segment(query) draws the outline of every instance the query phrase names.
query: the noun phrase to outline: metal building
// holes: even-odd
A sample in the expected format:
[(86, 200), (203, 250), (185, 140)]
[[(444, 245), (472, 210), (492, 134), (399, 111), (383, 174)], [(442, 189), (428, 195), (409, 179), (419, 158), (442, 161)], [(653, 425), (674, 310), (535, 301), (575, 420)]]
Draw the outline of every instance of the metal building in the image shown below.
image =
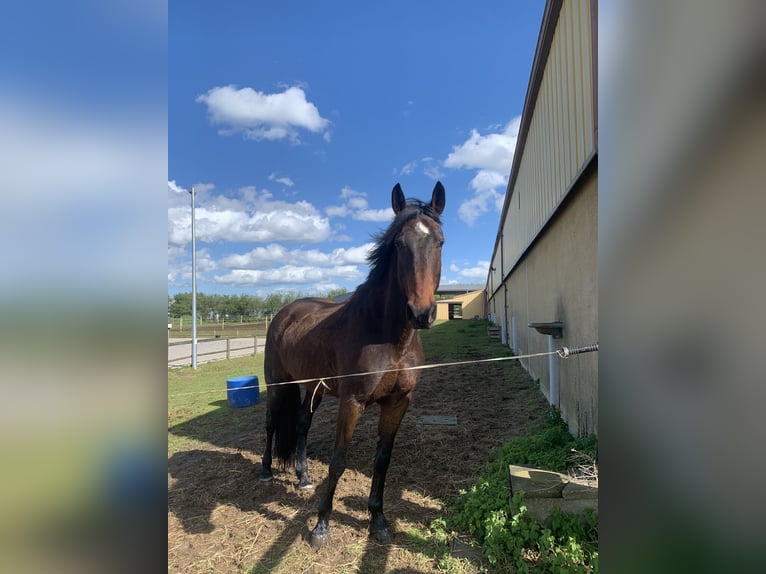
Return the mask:
[[(597, 92), (597, 0), (547, 0), (526, 95), (518, 137), (486, 286), (488, 316), (501, 328), (503, 342), (521, 356), (564, 346), (574, 347), (598, 342), (597, 269), (598, 160)], [(557, 406), (574, 435), (598, 434), (598, 354), (588, 353), (566, 359), (542, 357), (521, 361), (551, 404)]]

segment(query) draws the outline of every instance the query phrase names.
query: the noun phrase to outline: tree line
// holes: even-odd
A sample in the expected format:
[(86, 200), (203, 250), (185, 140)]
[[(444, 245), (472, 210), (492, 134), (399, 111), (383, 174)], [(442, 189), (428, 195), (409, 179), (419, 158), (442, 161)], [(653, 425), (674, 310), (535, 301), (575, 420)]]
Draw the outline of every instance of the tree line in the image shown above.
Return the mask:
[[(273, 316), (281, 308), (294, 300), (306, 296), (296, 292), (273, 293), (265, 297), (244, 294), (236, 295), (205, 294), (197, 292), (197, 315), (204, 320), (218, 320), (223, 317), (251, 319), (255, 320)], [(192, 292), (187, 292), (168, 296), (168, 311), (169, 317), (176, 318), (192, 315)], [(329, 299), (347, 293), (347, 289), (343, 288), (329, 291), (324, 297)]]

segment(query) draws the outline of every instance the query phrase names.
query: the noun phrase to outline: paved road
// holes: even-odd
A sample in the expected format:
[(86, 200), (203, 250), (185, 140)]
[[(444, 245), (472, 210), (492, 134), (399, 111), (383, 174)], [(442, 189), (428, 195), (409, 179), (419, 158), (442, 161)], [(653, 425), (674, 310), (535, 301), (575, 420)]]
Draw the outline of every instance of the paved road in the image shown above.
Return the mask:
[[(171, 339), (168, 345), (168, 367), (174, 367), (191, 365), (192, 344), (190, 339)], [(226, 359), (226, 338), (211, 340), (198, 340), (197, 347), (197, 360), (198, 364), (210, 361)], [(230, 357), (239, 357), (253, 354), (254, 346), (254, 337), (235, 338), (231, 337), (229, 341), (230, 349)], [(264, 353), (265, 337), (258, 337), (257, 341), (258, 345), (257, 352)]]

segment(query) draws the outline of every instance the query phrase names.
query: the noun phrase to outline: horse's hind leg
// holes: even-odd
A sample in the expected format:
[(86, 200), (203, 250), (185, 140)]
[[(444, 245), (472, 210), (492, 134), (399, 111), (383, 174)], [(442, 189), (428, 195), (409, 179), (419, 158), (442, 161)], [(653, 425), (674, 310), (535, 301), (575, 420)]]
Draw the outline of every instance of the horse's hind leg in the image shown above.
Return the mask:
[(266, 443), (263, 457), (262, 458), (262, 470), (258, 481), (265, 482), (269, 482), (273, 479), (272, 466), (272, 446), (274, 431), (274, 426), (272, 418), (272, 412), (270, 404), (267, 404), (266, 415), (266, 423), (265, 427), (266, 431)]
[(297, 424), (298, 435), (296, 455), (296, 473), (299, 480), (299, 488), (304, 489), (310, 489), (314, 486), (308, 474), (307, 455), (307, 437), (312, 421), (313, 413), (321, 402), (322, 397), (322, 393), (317, 393), (315, 397), (311, 389), (307, 389), (301, 408)]
[(390, 461), (396, 434), (410, 403), (410, 396), (409, 394), (393, 402), (385, 401), (381, 403), (379, 426), (379, 439), (376, 452), (372, 482), (368, 507), (371, 517), (369, 530), (371, 535), (380, 543), (387, 544), (392, 542), (392, 536), (389, 529), (389, 525), (383, 513), (383, 493), (386, 476)]

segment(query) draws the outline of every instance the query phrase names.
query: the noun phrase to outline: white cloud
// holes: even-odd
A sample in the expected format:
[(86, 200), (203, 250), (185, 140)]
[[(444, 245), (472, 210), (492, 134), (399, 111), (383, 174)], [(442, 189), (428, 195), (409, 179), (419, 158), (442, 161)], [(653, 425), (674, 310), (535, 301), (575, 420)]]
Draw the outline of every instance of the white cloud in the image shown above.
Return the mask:
[(470, 182), (472, 188), (478, 192), (482, 192), (490, 190), (494, 190), (500, 186), (505, 187), (507, 186), (507, 178), (508, 176), (494, 171), (484, 170), (480, 170)]
[(399, 169), (393, 168), (393, 175), (396, 177), (404, 177), (413, 174), (418, 168), (422, 169), (423, 174), (427, 177), (433, 180), (441, 179), (444, 175), (440, 165), (431, 157), (422, 157), (424, 158), (410, 161)]
[[(314, 243), (326, 240), (331, 232), (328, 218), (324, 216), (312, 205), (305, 201), (291, 202), (273, 200), (271, 194), (257, 191), (251, 187), (239, 189), (239, 197), (197, 195), (195, 186), (196, 205), (195, 232), (198, 241), (209, 242), (221, 241), (240, 242), (272, 242), (276, 241)], [(169, 181), (168, 242), (169, 246), (182, 246), (191, 241), (191, 225), (188, 195), (173, 192)]]
[[(169, 284), (190, 284), (192, 275), (191, 271), (192, 267), (190, 249), (185, 260), (181, 258), (187, 254), (187, 250), (181, 249), (174, 251), (174, 257), (168, 259), (168, 280)], [(196, 252), (196, 262), (198, 278), (205, 273), (216, 271), (220, 266), (208, 248), (198, 248)]]
[(347, 249), (336, 249), (333, 253), (335, 257), (342, 257), (345, 262), (356, 264), (366, 264), (368, 255), (375, 245), (374, 243), (366, 243), (360, 246)]
[(487, 277), (489, 269), (489, 261), (478, 261), (476, 265), (474, 266), (462, 269), (458, 273), (459, 277), (468, 281), (469, 282), (483, 282)]
[(469, 138), (459, 146), (455, 146), (444, 162), (445, 168), (478, 170), (469, 184), (473, 190), (473, 195), (462, 202), (458, 209), (458, 216), (469, 225), (473, 225), (481, 215), (491, 210), (500, 211), (503, 204), (505, 191), (516, 145), (521, 117), (517, 116), (508, 123), (501, 132), (484, 135), (473, 129)]
[(273, 173), (268, 176), (268, 180), (290, 187), (294, 186), (294, 182), (291, 178), (284, 176), (280, 177), (275, 173)]
[(298, 130), (303, 129), (314, 133), (325, 132), (325, 140), (329, 141), (328, 129), (329, 121), (321, 116), (316, 106), (307, 100), (304, 90), (297, 86), (287, 87), (284, 92), (268, 94), (247, 87), (239, 89), (233, 85), (212, 88), (196, 98), (197, 102), (206, 104), (211, 123), (223, 126), (219, 131), (223, 136), (242, 132), (246, 138), (259, 140), (264, 139), (270, 140), (287, 139), (295, 143), (299, 142)]
[(347, 202), (348, 207), (352, 209), (357, 211), (359, 210), (363, 210), (368, 208), (368, 203), (366, 199), (359, 196), (350, 197)]
[(483, 283), (486, 279), (488, 274), (490, 263), (486, 260), (478, 260), (474, 266), (466, 261), (465, 266), (461, 266), (453, 262), (449, 266), (449, 271), (458, 277), (448, 279), (448, 284), (461, 283)]
[(366, 193), (357, 191), (353, 189), (348, 186), (344, 186), (341, 190), (340, 197), (342, 199), (346, 199), (354, 197), (366, 197)]
[(257, 270), (235, 269), (226, 274), (215, 276), (212, 281), (219, 284), (238, 285), (270, 285), (289, 284), (300, 285), (337, 280), (349, 281), (358, 279), (362, 277), (362, 273), (356, 265), (349, 265), (330, 267), (322, 267), (285, 265), (285, 266), (269, 269)]
[(360, 221), (379, 222), (388, 222), (392, 220), (394, 214), (392, 208), (385, 208), (383, 209), (367, 209), (361, 210), (353, 214), (353, 218)]
[(328, 217), (346, 217), (349, 213), (349, 209), (347, 205), (342, 205), (340, 206), (329, 206), (325, 208), (325, 212)]
[[(370, 242), (357, 246), (327, 250), (288, 247), (291, 241), (305, 243), (328, 240), (331, 235), (328, 217), (321, 215), (314, 206), (304, 201), (292, 202), (276, 200), (271, 193), (251, 187), (240, 188), (235, 195), (216, 195), (203, 192), (213, 189), (213, 184), (194, 184), (194, 188), (203, 191), (196, 195), (197, 270), (199, 278), (219, 285), (279, 288), (294, 288), (303, 292), (322, 293), (348, 282), (358, 282), (367, 273), (367, 257), (374, 244)], [(192, 281), (189, 243), (191, 234), (190, 199), (185, 187), (170, 179), (168, 185), (168, 284), (185, 285)], [(222, 242), (252, 242), (265, 243), (243, 253), (219, 254), (217, 246), (211, 244)], [(363, 194), (349, 188), (342, 193), (361, 212), (368, 206)], [(280, 179), (275, 173), (273, 180)]]
[(247, 270), (261, 270), (273, 267), (276, 264), (288, 261), (294, 266), (340, 266), (366, 264), (367, 255), (373, 247), (374, 243), (367, 243), (360, 246), (351, 248), (337, 248), (330, 252), (322, 252), (318, 250), (302, 250), (298, 249), (290, 250), (281, 245), (273, 244), (256, 248), (244, 254), (235, 254), (224, 257), (217, 263), (220, 268)]
[(416, 161), (411, 161), (406, 164), (398, 170), (394, 169), (392, 173), (396, 176), (406, 176), (411, 174), (417, 168), (418, 162)]
[(171, 180), (173, 181), (168, 181), (168, 188), (177, 193), (183, 193), (187, 191), (176, 184), (175, 180)]
[(196, 183), (192, 186), (195, 192), (195, 197), (199, 194), (203, 194), (214, 189), (215, 189), (215, 185), (211, 183)]
[(513, 156), (520, 124), (520, 117), (516, 117), (507, 124), (503, 132), (481, 136), (477, 130), (473, 129), (468, 140), (459, 146), (453, 146), (453, 150), (448, 156), (444, 163), (445, 167), (453, 168), (484, 169), (502, 173), (509, 173)]
[[(367, 200), (367, 194), (347, 186), (340, 190), (341, 205), (328, 208), (323, 214), (308, 202), (279, 200), (270, 192), (250, 186), (241, 188), (233, 193), (209, 193), (215, 186), (210, 183), (196, 183), (196, 225), (198, 277), (204, 283), (233, 287), (242, 286), (275, 289), (296, 289), (303, 293), (320, 293), (362, 280), (367, 272), (367, 258), (375, 243), (369, 242), (356, 246), (322, 250), (301, 245), (330, 240), (352, 241), (350, 237), (335, 235), (344, 229), (343, 221), (330, 228), (330, 216), (338, 215), (359, 220), (388, 221), (394, 216), (390, 206), (380, 210), (371, 209)], [(191, 226), (189, 186), (168, 179), (168, 263), (167, 272), (169, 285), (188, 285), (191, 279), (190, 248)], [(232, 252), (226, 244), (235, 242), (257, 243), (241, 253)], [(270, 180), (277, 181), (281, 176), (275, 172)], [(230, 251), (221, 253), (221, 244)]]
[(424, 175), (433, 180), (439, 180), (444, 177), (444, 173), (441, 169), (437, 164), (430, 164), (425, 166), (423, 170)]
[(354, 220), (376, 222), (389, 222), (394, 216), (393, 210), (389, 207), (380, 209), (370, 209), (366, 198), (368, 194), (353, 189), (348, 186), (344, 186), (341, 190), (339, 197), (344, 201), (342, 205), (331, 206), (325, 207), (325, 214), (329, 217), (344, 217), (351, 216)]
[[(470, 198), (462, 202), (458, 209), (458, 214), (461, 220), (469, 225), (473, 225), (479, 216), (489, 211), (490, 208), (501, 209), (504, 195), (499, 193), (492, 189), (487, 190), (476, 191)], [(500, 208), (497, 207), (499, 202)]]
[(186, 249), (184, 246), (174, 245), (168, 245), (168, 262), (181, 257), (186, 253)]

